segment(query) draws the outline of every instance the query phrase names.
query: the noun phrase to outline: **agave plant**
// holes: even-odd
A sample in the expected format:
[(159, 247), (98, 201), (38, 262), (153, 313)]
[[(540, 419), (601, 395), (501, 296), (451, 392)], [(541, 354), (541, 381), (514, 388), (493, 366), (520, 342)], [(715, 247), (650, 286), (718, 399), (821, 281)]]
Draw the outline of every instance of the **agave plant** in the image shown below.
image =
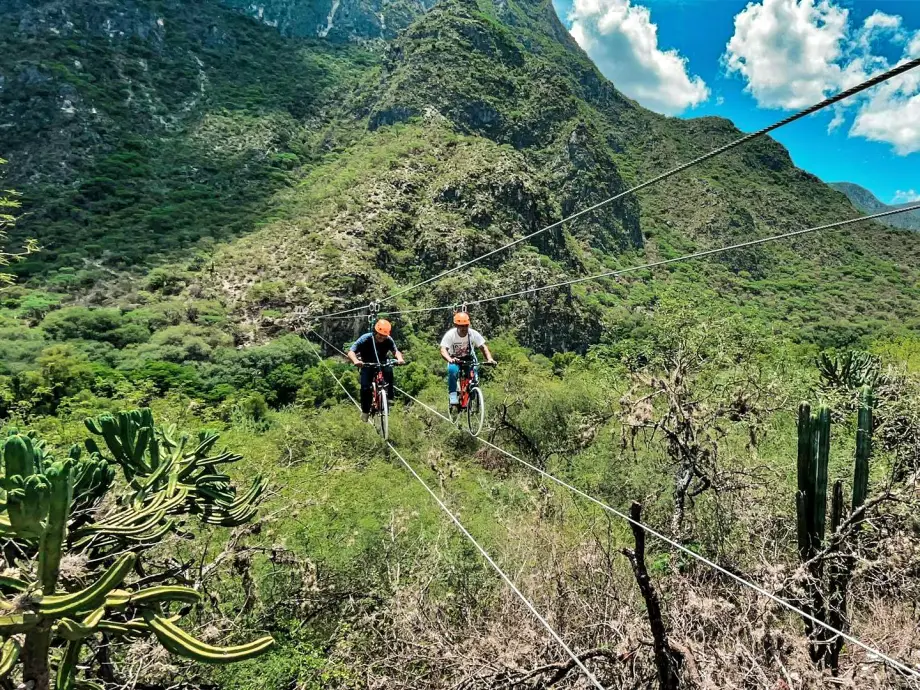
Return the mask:
[[(156, 427), (150, 410), (145, 409), (86, 420), (87, 429), (104, 440), (105, 452), (92, 437), (59, 460), (34, 436), (12, 431), (2, 444), (3, 474), (0, 480), (0, 534), (7, 540), (5, 572), (0, 577), (0, 686), (7, 687), (19, 682), (36, 690), (50, 689), (53, 675), (56, 690), (99, 687), (90, 680), (78, 677), (77, 667), (86, 644), (101, 633), (115, 638), (153, 636), (171, 653), (203, 663), (228, 663), (262, 654), (274, 644), (269, 636), (241, 646), (217, 648), (193, 637), (176, 624), (200, 599), (200, 593), (184, 585), (169, 584), (147, 587), (131, 583), (143, 552), (180, 527), (191, 515), (207, 525), (238, 526), (254, 519), (263, 487), (260, 477), (241, 495), (220, 468), (241, 458), (227, 452), (211, 453), (219, 436), (203, 431), (194, 442), (187, 435), (175, 438), (175, 430)], [(60, 576), (63, 557), (78, 557), (89, 566), (88, 586)], [(125, 483), (115, 482), (120, 470)]]

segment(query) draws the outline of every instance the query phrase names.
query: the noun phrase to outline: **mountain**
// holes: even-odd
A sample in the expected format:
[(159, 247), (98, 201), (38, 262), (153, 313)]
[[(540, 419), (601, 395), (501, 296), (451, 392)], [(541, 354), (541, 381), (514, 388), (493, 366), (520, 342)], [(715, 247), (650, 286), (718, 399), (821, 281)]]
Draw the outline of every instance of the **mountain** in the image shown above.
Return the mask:
[[(912, 204), (889, 205), (879, 201), (869, 190), (852, 183), (841, 182), (829, 184), (831, 187), (845, 194), (857, 209), (868, 214), (878, 213), (907, 206)], [(889, 226), (911, 230), (920, 230), (920, 211), (913, 211), (881, 219), (879, 222)]]
[[(602, 76), (560, 23), (549, 0), (504, 1), (444, 0), (391, 41), (374, 44), (280, 35), (274, 17), (300, 17), (309, 5), (292, 1), (257, 5), (257, 22), (222, 3), (68, 1), (8, 4), (1, 21), (13, 49), (0, 56), (0, 113), (7, 127), (10, 184), (23, 190), (28, 212), (17, 231), (38, 236), (46, 251), (17, 266), (21, 274), (56, 290), (90, 292), (98, 299), (136, 303), (137, 275), (157, 263), (195, 254), (170, 270), (185, 274), (185, 289), (225, 304), (247, 339), (283, 328), (281, 316), (295, 308), (316, 311), (351, 306), (479, 255), (742, 135), (729, 121), (717, 118), (682, 120), (653, 114), (621, 94)], [(853, 209), (835, 191), (793, 165), (784, 147), (765, 137), (589, 215), (430, 287), (421, 304), (448, 304), (850, 217)], [(916, 277), (919, 241), (873, 225), (723, 255), (651, 276), (653, 281), (701, 281), (733, 304), (749, 306), (794, 338), (833, 344), (915, 322), (913, 279), (888, 283), (892, 270)], [(623, 329), (635, 307), (629, 290), (647, 280), (640, 275), (488, 306), (481, 316), (490, 328), (504, 327), (539, 350), (583, 349)], [(870, 314), (861, 307), (866, 290), (891, 306)], [(355, 324), (339, 323), (337, 332), (350, 337)], [(437, 317), (421, 318), (421, 327), (435, 327)], [(420, 295), (412, 295), (401, 306), (417, 306)]]
[(256, 3), (246, 0), (222, 0), (224, 5), (235, 9), (289, 36), (325, 38), (333, 42), (356, 42), (361, 43), (378, 39), (391, 39), (434, 4), (435, 0), (266, 0)]

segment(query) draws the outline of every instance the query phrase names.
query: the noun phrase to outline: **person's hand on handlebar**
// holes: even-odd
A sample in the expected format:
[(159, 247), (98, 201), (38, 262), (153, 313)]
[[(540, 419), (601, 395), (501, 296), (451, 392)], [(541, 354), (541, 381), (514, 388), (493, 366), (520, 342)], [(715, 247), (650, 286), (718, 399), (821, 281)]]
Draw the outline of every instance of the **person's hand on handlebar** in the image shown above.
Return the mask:
[(494, 359), (490, 358), (483, 363), (486, 365), (493, 366), (497, 366), (497, 363)]
[(353, 360), (353, 365), (358, 368), (363, 368), (364, 364), (362, 360), (358, 359)]

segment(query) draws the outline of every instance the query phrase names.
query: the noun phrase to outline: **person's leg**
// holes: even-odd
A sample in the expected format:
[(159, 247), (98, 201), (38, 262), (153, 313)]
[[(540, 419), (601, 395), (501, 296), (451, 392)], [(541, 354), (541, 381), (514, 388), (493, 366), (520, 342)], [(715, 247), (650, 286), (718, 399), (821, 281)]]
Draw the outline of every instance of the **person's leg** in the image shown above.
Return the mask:
[(458, 382), (460, 371), (460, 365), (452, 363), (448, 365), (448, 385), (450, 404), (454, 405), (458, 404)]
[(371, 409), (373, 392), (372, 385), (374, 371), (368, 368), (362, 368), (360, 374), (360, 382), (361, 388), (360, 395), (360, 399), (362, 415), (362, 421), (367, 421), (369, 413)]
[(386, 384), (386, 391), (388, 400), (391, 401), (394, 399), (394, 372), (392, 368), (385, 368), (384, 371), (384, 377)]

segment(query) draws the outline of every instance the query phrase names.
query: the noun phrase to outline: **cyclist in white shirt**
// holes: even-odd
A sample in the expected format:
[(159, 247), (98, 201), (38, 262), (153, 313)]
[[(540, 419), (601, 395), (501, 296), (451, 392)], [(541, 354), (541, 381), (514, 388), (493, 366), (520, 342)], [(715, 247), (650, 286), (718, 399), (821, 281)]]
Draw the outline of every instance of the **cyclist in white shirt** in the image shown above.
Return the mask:
[(484, 337), (478, 332), (470, 328), (470, 318), (468, 313), (458, 312), (454, 316), (455, 327), (446, 332), (440, 343), (440, 352), (442, 357), (448, 364), (448, 387), (450, 399), (450, 405), (455, 406), (459, 404), (458, 395), (458, 382), (461, 370), (461, 365), (473, 362), (474, 348), (480, 348), (486, 359), (486, 364), (495, 364)]

